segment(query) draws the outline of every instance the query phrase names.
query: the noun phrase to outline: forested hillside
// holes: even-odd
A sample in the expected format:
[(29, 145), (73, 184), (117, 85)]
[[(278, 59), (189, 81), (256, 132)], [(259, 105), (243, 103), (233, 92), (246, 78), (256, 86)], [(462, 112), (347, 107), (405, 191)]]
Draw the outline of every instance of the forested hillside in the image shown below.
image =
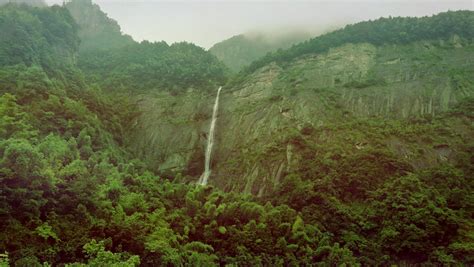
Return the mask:
[[(290, 236), (302, 232), (305, 228), (296, 212), (286, 206), (277, 207), (259, 204), (250, 197), (224, 193), (216, 189), (168, 182), (154, 175), (139, 160), (131, 158), (121, 145), (128, 124), (136, 111), (132, 103), (90, 88), (73, 63), (78, 50), (76, 28), (66, 9), (58, 7), (42, 9), (11, 5), (0, 8), (2, 29), (9, 28), (14, 42), (31, 48), (12, 53), (12, 43), (2, 38), (1, 49), (5, 51), (1, 67), (2, 78), (0, 104), (0, 181), (1, 185), (0, 228), (1, 265), (28, 266), (40, 266), (44, 263), (61, 264), (77, 262), (72, 266), (107, 266), (118, 264), (122, 266), (147, 265), (213, 265), (222, 262), (279, 262), (278, 258), (272, 251), (272, 246), (281, 235), (275, 236), (272, 231), (280, 231), (279, 224), (295, 225), (293, 230), (284, 234)], [(349, 251), (339, 248), (321, 234), (310, 242), (320, 242), (334, 251), (331, 255), (343, 255), (348, 260), (352, 259)], [(257, 238), (251, 233), (264, 225), (261, 220), (272, 224), (259, 234), (258, 239), (266, 244), (258, 251), (252, 251), (246, 244), (254, 244)], [(64, 39), (54, 35), (48, 29), (58, 29)], [(68, 51), (54, 61), (48, 60), (57, 56), (56, 51)], [(42, 18), (48, 21), (48, 28), (40, 27)], [(79, 75), (70, 77), (70, 70)], [(322, 259), (331, 256), (320, 253)], [(49, 37), (56, 42), (47, 44)], [(218, 248), (215, 244), (229, 244)], [(311, 235), (319, 234), (309, 229)], [(261, 254), (266, 258), (254, 257)]]
[(97, 51), (85, 53), (81, 53), (78, 63), (79, 67), (90, 81), (96, 83), (106, 90), (115, 91), (133, 91), (137, 93), (149, 91), (169, 91), (175, 93), (183, 92), (189, 89), (212, 90), (217, 86), (226, 82), (227, 72), (225, 66), (212, 55), (201, 48), (189, 43), (177, 43), (169, 45), (164, 42), (155, 43), (145, 42), (137, 43), (122, 48), (105, 51)]
[(292, 45), (308, 39), (312, 36), (309, 33), (293, 31), (295, 32), (279, 33), (275, 33), (255, 32), (237, 35), (216, 44), (208, 50), (229, 67), (232, 71), (237, 72), (251, 64), (254, 61), (264, 56), (269, 52), (277, 51), (279, 49), (284, 49), (288, 48)]
[(423, 40), (442, 39), (446, 40), (454, 35), (457, 35), (468, 40), (472, 40), (474, 33), (474, 18), (472, 11), (443, 12), (435, 16), (418, 18), (410, 17), (397, 17), (383, 18), (373, 21), (367, 21), (354, 24), (348, 25), (342, 29), (331, 32), (301, 43), (290, 49), (274, 52), (254, 62), (243, 73), (250, 73), (263, 66), (271, 62), (275, 62), (282, 64), (305, 54), (325, 52), (330, 48), (339, 46), (348, 43), (369, 43), (374, 45), (393, 44), (405, 44)]
[(2, 5), (10, 3), (23, 4), (23, 3), (31, 6), (42, 7), (43, 7), (47, 6), (44, 0), (0, 0), (0, 5)]
[(27, 66), (38, 65), (45, 69), (48, 74), (53, 75), (56, 68), (68, 67), (74, 64), (74, 54), (79, 46), (80, 40), (77, 36), (77, 26), (67, 10), (58, 7), (48, 8), (33, 8), (25, 5), (19, 6), (12, 4), (2, 6), (0, 15), (2, 20), (1, 28), (2, 36), (0, 40), (0, 64), (3, 66), (10, 66), (22, 64)]
[(83, 72), (91, 84), (96, 84), (109, 91), (117, 91), (121, 92), (132, 91), (139, 93), (146, 91), (163, 91), (177, 93), (193, 88), (203, 90), (212, 88), (227, 81), (227, 68), (212, 55), (196, 45), (189, 43), (177, 43), (169, 45), (165, 42), (159, 42), (153, 43), (146, 41), (139, 43), (135, 42), (131, 37), (122, 33), (120, 27), (116, 21), (108, 17), (100, 8), (90, 0), (75, 0), (68, 2), (65, 6), (71, 13), (79, 27), (78, 35), (81, 40), (78, 58), (78, 66)]
[(135, 43), (132, 38), (128, 35), (123, 34), (119, 25), (116, 21), (110, 18), (101, 10), (99, 6), (95, 4), (90, 0), (76, 0), (72, 1), (67, 1), (65, 7), (69, 10), (79, 27), (79, 36), (81, 40), (81, 47), (80, 51), (84, 53), (97, 50), (106, 50), (120, 48)]
[[(474, 92), (474, 59), (472, 37), (469, 33), (442, 36), (439, 31), (432, 34), (406, 43), (393, 42), (389, 39), (376, 45), (366, 42), (340, 44), (336, 42), (325, 51), (304, 53), (286, 61), (271, 62), (248, 74), (244, 72), (223, 88), (220, 99), (210, 183), (226, 191), (243, 192), (257, 196), (258, 201), (271, 201), (274, 205), (285, 204), (300, 212), (303, 221), (333, 235), (333, 240), (351, 251), (362, 264), (388, 263), (453, 262), (467, 260), (472, 256), (470, 231), (472, 208), (470, 202), (472, 187), (472, 118), (471, 109)], [(162, 96), (140, 98), (143, 112), (133, 130), (132, 146), (150, 167), (170, 177), (178, 176), (180, 181), (197, 181), (202, 172), (207, 130), (201, 125), (209, 125), (214, 98), (193, 93), (177, 98)], [(415, 25), (421, 21), (457, 21), (461, 25), (469, 25), (473, 12), (449, 12), (426, 18), (410, 19)], [(396, 19), (387, 19), (387, 28), (394, 28), (400, 21)], [(457, 195), (463, 204), (454, 204), (453, 194)], [(281, 53), (292, 54), (299, 45)], [(450, 237), (443, 235), (443, 231), (456, 233)], [(463, 250), (454, 253), (454, 248)]]
[[(228, 73), (224, 65), (208, 52), (190, 43), (137, 43), (122, 34), (116, 23), (109, 19), (88, 1), (75, 0), (65, 5), (42, 8), (12, 4), (0, 6), (0, 266), (184, 266), (393, 265), (474, 265), (473, 181), (474, 169), (473, 118), (473, 77), (472, 12), (448, 12), (431, 18), (409, 19), (387, 19), (383, 29), (393, 29), (374, 46), (369, 39), (353, 40), (353, 28), (363, 25), (372, 32), (382, 20), (354, 25), (332, 34), (346, 40), (324, 36), (263, 59), (224, 87), (218, 125), (215, 167), (210, 186), (195, 185), (202, 168), (200, 140), (206, 136), (210, 110), (215, 97), (208, 92), (227, 81)], [(183, 142), (190, 159), (182, 164), (193, 171), (162, 172), (150, 164), (178, 158)], [(92, 34), (87, 23), (78, 21), (77, 14), (90, 15), (101, 25), (98, 32), (109, 31), (111, 44)], [(410, 89), (418, 102), (416, 108), (394, 107), (393, 101)], [(402, 30), (406, 31), (407, 41), (392, 39)], [(387, 99), (377, 95), (379, 91), (389, 95)], [(424, 39), (416, 36), (425, 31)]]

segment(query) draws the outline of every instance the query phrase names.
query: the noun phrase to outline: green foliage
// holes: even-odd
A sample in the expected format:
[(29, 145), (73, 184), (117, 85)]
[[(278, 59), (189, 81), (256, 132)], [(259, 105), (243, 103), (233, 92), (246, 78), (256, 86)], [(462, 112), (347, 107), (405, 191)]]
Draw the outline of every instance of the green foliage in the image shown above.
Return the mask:
[(71, 66), (70, 57), (78, 48), (79, 44), (79, 39), (77, 36), (77, 26), (67, 10), (64, 8), (57, 6), (50, 8), (39, 8), (29, 7), (25, 5), (19, 6), (11, 4), (0, 7), (0, 32), (2, 32), (2, 37), (0, 40), (0, 66), (10, 66), (20, 64), (24, 64), (29, 67), (34, 64), (39, 65), (49, 74), (58, 74), (56, 69)]
[[(0, 29), (8, 38), (0, 40), (0, 249), (0, 265), (35, 266), (49, 265), (84, 266), (214, 266), (218, 265), (241, 266), (381, 265), (398, 264), (474, 264), (473, 187), (472, 144), (456, 144), (457, 154), (437, 167), (421, 169), (394, 155), (383, 141), (393, 137), (414, 142), (420, 139), (432, 146), (459, 139), (448, 128), (448, 121), (459, 120), (468, 129), (472, 112), (472, 102), (468, 98), (442, 117), (423, 122), (364, 119), (352, 119), (317, 128), (309, 125), (269, 144), (264, 151), (271, 156), (290, 144), (301, 159), (299, 164), (284, 174), (273, 195), (260, 198), (191, 184), (174, 183), (156, 176), (126, 150), (127, 130), (138, 114), (137, 107), (123, 96), (101, 92), (100, 88), (112, 90), (124, 88), (132, 90), (165, 89), (177, 92), (192, 87), (203, 89), (225, 81), (225, 70), (215, 57), (191, 44), (140, 43), (121, 44), (128, 42), (116, 25), (88, 1), (74, 1), (68, 8), (81, 10), (81, 4), (96, 10), (104, 30), (87, 33), (92, 41), (81, 53), (80, 65), (92, 86), (86, 83), (71, 59), (78, 48), (77, 29), (65, 7), (39, 9), (25, 6), (8, 5), (0, 8)], [(290, 52), (277, 52), (284, 60), (308, 52), (319, 52), (343, 42), (402, 43), (425, 38), (446, 38), (454, 31), (462, 37), (472, 36), (472, 28), (464, 27), (471, 17), (470, 12), (459, 12), (419, 19), (382, 19), (375, 22), (358, 24), (300, 45)], [(471, 86), (465, 73), (453, 72), (451, 82), (459, 91)], [(105, 31), (115, 36), (107, 50), (102, 40), (92, 43), (94, 36)], [(372, 86), (381, 81), (375, 80), (354, 87)], [(449, 32), (438, 23), (451, 27)], [(280, 102), (281, 98), (273, 98), (272, 103)]]
[(132, 267), (140, 265), (140, 258), (135, 255), (131, 256), (127, 256), (126, 253), (114, 253), (105, 250), (105, 246), (103, 241), (98, 242), (95, 240), (91, 241), (83, 246), (85, 252), (89, 259), (87, 265), (81, 264), (71, 264), (65, 266), (103, 266), (126, 267)]
[(47, 6), (46, 2), (43, 0), (0, 0), (0, 5), (2, 5), (10, 3), (21, 4), (25, 4), (37, 7), (43, 7)]
[(228, 72), (224, 65), (211, 54), (203, 49), (193, 44), (183, 42), (169, 45), (164, 42), (151, 43), (147, 41), (136, 43), (130, 36), (122, 34), (120, 27), (116, 21), (110, 18), (95, 4), (88, 0), (74, 0), (64, 4), (80, 27), (78, 34), (82, 41), (80, 46), (78, 58), (78, 65), (85, 75), (88, 81), (109, 91), (125, 91), (164, 90), (176, 94), (190, 88), (199, 89), (213, 88), (226, 82)]
[(32, 127), (28, 122), (29, 118), (27, 113), (21, 111), (20, 107), (17, 103), (16, 96), (6, 93), (0, 97), (0, 135), (4, 140), (11, 137), (26, 138), (34, 136), (36, 134)]
[(122, 34), (120, 27), (116, 21), (108, 17), (100, 8), (97, 4), (95, 4), (90, 0), (74, 0), (66, 2), (65, 6), (69, 11), (79, 27), (78, 35), (81, 40), (80, 50), (83, 52), (97, 50), (105, 50), (118, 48), (135, 43), (130, 36)]
[(34, 92), (44, 94), (50, 90), (58, 90), (58, 87), (68, 87), (72, 89), (84, 88), (84, 82), (81, 74), (74, 65), (75, 59), (75, 54), (78, 50), (80, 41), (77, 35), (78, 27), (66, 8), (55, 6), (48, 8), (41, 8), (22, 5), (8, 4), (0, 8), (0, 31), (2, 35), (0, 42), (0, 92), (10, 92), (14, 90), (22, 90), (23, 94)]
[(41, 225), (36, 228), (36, 233), (41, 237), (45, 239), (51, 238), (56, 241), (58, 241), (59, 240), (56, 233), (55, 233), (50, 225), (47, 222)]
[(279, 49), (284, 49), (288, 48), (294, 44), (306, 40), (310, 37), (307, 33), (299, 32), (282, 33), (280, 36), (270, 36), (270, 34), (260, 33), (253, 33), (237, 35), (216, 44), (208, 50), (233, 71), (236, 72), (249, 65), (254, 61), (265, 55), (269, 52), (275, 51)]
[(451, 113), (454, 115), (466, 116), (472, 119), (473, 117), (474, 119), (474, 97), (467, 97), (463, 99), (462, 99), (459, 104), (451, 110)]
[(134, 91), (153, 90), (164, 90), (176, 93), (189, 88), (210, 88), (215, 89), (216, 85), (223, 84), (226, 80), (227, 72), (223, 64), (207, 51), (190, 43), (176, 43), (169, 46), (164, 42), (152, 43), (146, 41), (130, 45), (123, 48), (104, 51), (93, 51), (81, 54), (79, 61), (79, 66), (91, 81), (98, 84), (105, 89), (112, 90), (121, 90), (125, 89)]
[(379, 237), (382, 250), (390, 254), (394, 253), (398, 255), (402, 258), (411, 259), (426, 260), (426, 252), (435, 251), (438, 246), (443, 246), (449, 243), (456, 234), (459, 227), (459, 220), (454, 211), (448, 207), (444, 196), (439, 194), (436, 190), (428, 187), (421, 182), (416, 175), (411, 174), (388, 182), (381, 189), (374, 193), (374, 205), (378, 212), (374, 219), (378, 223), (381, 228)]
[(9, 258), (8, 253), (4, 253), (0, 254), (0, 266), (3, 267), (8, 267), (9, 265)]
[(474, 12), (466, 10), (464, 11), (451, 11), (439, 14), (429, 17), (415, 18), (417, 17), (396, 17), (382, 18), (372, 21), (362, 22), (346, 26), (342, 29), (328, 33), (296, 45), (286, 50), (281, 50), (271, 53), (256, 61), (242, 71), (241, 76), (251, 73), (271, 62), (276, 62), (282, 65), (304, 54), (325, 52), (332, 48), (348, 43), (370, 43), (375, 45), (392, 44), (405, 44), (417, 41), (426, 40), (447, 40), (455, 34), (462, 39), (467, 41), (472, 39), (474, 35), (473, 27), (474, 21)]

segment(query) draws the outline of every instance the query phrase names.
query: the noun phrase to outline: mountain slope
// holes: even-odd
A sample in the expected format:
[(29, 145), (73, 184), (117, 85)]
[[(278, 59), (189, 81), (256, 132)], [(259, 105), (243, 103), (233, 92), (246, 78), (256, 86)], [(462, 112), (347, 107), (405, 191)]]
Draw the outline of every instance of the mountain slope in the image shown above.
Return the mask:
[[(474, 47), (471, 23), (474, 12), (462, 11), (444, 13), (428, 18), (386, 19), (354, 25), (268, 56), (243, 71), (222, 90), (213, 155), (210, 184), (226, 191), (249, 193), (261, 201), (287, 205), (301, 213), (305, 222), (329, 232), (366, 265), (394, 262), (412, 264), (427, 262), (472, 261), (473, 250), (469, 249), (472, 208), (470, 193), (474, 187), (473, 143), (474, 67)], [(152, 168), (179, 181), (196, 182), (203, 170), (203, 158), (215, 94), (193, 92), (180, 97), (144, 96), (140, 106), (144, 113), (136, 121), (130, 146), (141, 155)], [(373, 29), (398, 29), (374, 40)], [(407, 36), (406, 40), (398, 40), (399, 36)], [(383, 261), (382, 254), (391, 260)]]
[[(236, 188), (240, 191), (244, 189), (256, 193), (260, 188), (252, 189), (250, 176), (257, 176), (261, 180), (268, 175), (275, 177), (278, 169), (273, 165), (257, 175), (253, 169), (263, 167), (251, 155), (260, 153), (280, 130), (285, 135), (289, 134), (287, 128), (300, 129), (305, 125), (322, 128), (327, 123), (363, 118), (391, 119), (402, 122), (408, 119), (430, 117), (447, 112), (463, 99), (473, 95), (472, 37), (468, 35), (461, 36), (454, 34), (440, 39), (441, 33), (435, 32), (432, 39), (404, 44), (388, 44), (376, 46), (368, 43), (349, 44), (338, 46), (339, 42), (327, 52), (302, 55), (282, 65), (271, 63), (246, 76), (233, 80), (222, 92), (221, 118), (218, 122), (217, 137), (222, 144), (217, 144), (216, 169), (230, 170), (222, 161), (232, 161), (239, 157), (247, 160), (236, 165), (235, 174), (227, 173), (215, 176), (223, 178), (220, 188)], [(191, 167), (198, 165), (205, 144), (206, 128), (213, 101), (212, 96), (193, 94), (185, 102), (159, 99), (148, 98), (142, 107), (146, 114), (136, 126), (138, 130), (133, 144), (142, 144), (136, 150), (146, 154), (147, 148), (169, 140), (162, 132), (172, 124), (180, 129), (170, 145), (158, 151), (158, 155), (146, 158), (156, 165), (162, 162), (166, 167), (190, 172), (194, 175), (199, 175), (199, 168)], [(456, 21), (463, 25), (471, 20), (472, 12), (449, 12), (429, 18), (422, 18), (414, 24), (444, 20), (449, 22)], [(152, 114), (150, 109), (157, 106), (163, 107), (163, 113)], [(385, 27), (394, 27), (404, 20), (393, 19)], [(281, 53), (294, 54), (304, 43)], [(438, 29), (442, 32), (446, 30), (443, 23)], [(337, 32), (343, 36), (353, 36), (345, 32)], [(181, 140), (191, 140), (183, 144), (177, 142)], [(323, 42), (316, 38), (312, 42), (318, 43)], [(238, 180), (226, 179), (230, 175)], [(329, 37), (322, 36), (323, 41)]]
[(81, 54), (77, 63), (90, 81), (99, 84), (102, 88), (112, 91), (131, 91), (136, 93), (166, 91), (174, 94), (188, 90), (208, 90), (226, 82), (228, 72), (224, 65), (208, 52), (194, 44), (182, 42), (169, 45), (164, 42), (151, 43), (145, 41), (116, 49), (105, 51), (98, 50)]
[(209, 51), (228, 66), (232, 71), (237, 72), (251, 63), (269, 52), (288, 48), (292, 45), (311, 38), (309, 34), (304, 32), (294, 32), (279, 34), (273, 36), (269, 33), (257, 32), (238, 35), (218, 43), (209, 49)]
[(0, 0), (0, 5), (9, 4), (7, 3), (23, 4), (23, 3), (31, 6), (38, 7), (46, 7), (47, 5), (44, 0)]
[(348, 43), (369, 43), (377, 46), (385, 44), (405, 44), (421, 40), (440, 39), (447, 40), (455, 34), (461, 37), (465, 40), (471, 40), (474, 34), (473, 31), (474, 20), (472, 11), (452, 11), (441, 13), (434, 16), (418, 18), (410, 17), (399, 17), (381, 18), (377, 20), (357, 23), (352, 25), (348, 25), (342, 29), (328, 33), (299, 44), (291, 49), (280, 51), (270, 54), (259, 60), (251, 64), (243, 73), (250, 73), (267, 64), (273, 62), (283, 64), (305, 54), (326, 52), (329, 48), (339, 46)]
[[(31, 47), (35, 49), (20, 49), (14, 54), (10, 42), (2, 42), (0, 48), (4, 52), (0, 68), (0, 198), (0, 266), (31, 266), (56, 265), (91, 266), (155, 266), (159, 265), (182, 266), (204, 266), (258, 264), (272, 265), (292, 262), (311, 263), (314, 257), (331, 262), (356, 263), (351, 251), (344, 249), (311, 226), (305, 226), (297, 212), (285, 205), (277, 206), (259, 203), (249, 196), (228, 194), (213, 188), (197, 187), (192, 184), (172, 183), (155, 175), (139, 160), (132, 157), (123, 146), (125, 134), (136, 114), (135, 105), (125, 98), (118, 97), (114, 94), (102, 94), (100, 88), (68, 76), (71, 70), (80, 74), (72, 60), (79, 50), (77, 46), (70, 47), (71, 56), (69, 60), (57, 58), (54, 74), (46, 73), (42, 66), (49, 67), (42, 56), (57, 56), (55, 46), (43, 43), (50, 38), (59, 44), (68, 43), (70, 37), (77, 38), (72, 19), (58, 15), (68, 14), (67, 9), (57, 6), (40, 10), (25, 6), (10, 5), (0, 8), (0, 28), (17, 31), (12, 37), (20, 47)], [(38, 24), (43, 19), (48, 22), (48, 29), (64, 29), (59, 36), (53, 35)], [(309, 246), (315, 248), (324, 243), (326, 253), (306, 251)], [(303, 239), (295, 237), (304, 233), (308, 238)], [(280, 241), (278, 252), (273, 247)], [(13, 73), (12, 79), (2, 79)], [(26, 29), (28, 34), (20, 34)], [(293, 253), (298, 253), (297, 261)]]
[[(211, 69), (219, 65), (217, 59), (202, 49), (190, 44), (141, 43), (108, 50), (92, 49), (99, 57), (78, 69), (75, 59), (79, 51), (76, 25), (64, 7), (40, 9), (26, 6), (8, 5), (0, 8), (0, 26), (14, 42), (1, 40), (0, 89), (0, 265), (31, 266), (53, 265), (94, 266), (220, 266), (405, 265), (470, 265), (474, 264), (473, 237), (474, 144), (473, 51), (472, 36), (454, 34), (403, 43), (374, 45), (366, 42), (337, 44), (320, 53), (306, 53), (282, 62), (269, 63), (225, 86), (221, 96), (210, 187), (194, 185), (202, 171), (205, 142), (217, 87), (208, 91), (199, 80), (206, 76), (208, 86), (220, 80)], [(180, 91), (154, 90), (153, 83), (166, 88), (189, 73), (196, 74), (191, 80), (185, 80)], [(109, 90), (121, 83), (130, 94), (123, 98)], [(466, 22), (466, 13), (449, 13), (450, 21)], [(152, 59), (153, 70), (140, 76), (147, 69), (148, 59)], [(115, 86), (102, 91), (102, 80)], [(107, 68), (93, 79), (101, 65)], [(179, 65), (168, 64), (177, 58)], [(153, 173), (163, 174), (164, 180)]]
[[(439, 42), (432, 43), (426, 42), (407, 45), (376, 47), (370, 44), (348, 45), (332, 49), (329, 53), (305, 56), (288, 64), (284, 70), (276, 64), (271, 64), (248, 76), (240, 86), (223, 88), (217, 128), (217, 141), (213, 167), (214, 183), (225, 189), (263, 194), (266, 190), (270, 193), (287, 171), (291, 170), (291, 146), (286, 143), (293, 134), (308, 129), (324, 129), (345, 122), (374, 119), (373, 131), (379, 132), (380, 123), (387, 120), (394, 124), (401, 123), (410, 129), (410, 121), (417, 118), (424, 120), (444, 114), (463, 100), (473, 95), (473, 44), (458, 48), (456, 42), (439, 47)], [(181, 170), (196, 176), (200, 175), (208, 124), (212, 110), (213, 96), (194, 93), (182, 98), (147, 97), (141, 104), (144, 114), (137, 122), (133, 144), (134, 150), (139, 151), (155, 166), (165, 169)], [(356, 148), (356, 144), (365, 143), (370, 133), (366, 133), (350, 142), (351, 150)], [(425, 165), (434, 159), (414, 159), (413, 164)], [(265, 151), (273, 146), (279, 147), (278, 156)], [(391, 136), (378, 136), (378, 142), (386, 142)], [(349, 129), (340, 133), (350, 135)], [(425, 144), (426, 148), (433, 145)]]
[(139, 43), (135, 42), (131, 37), (122, 33), (119, 24), (114, 20), (108, 17), (100, 8), (90, 0), (72, 0), (65, 5), (79, 26), (78, 34), (81, 40), (78, 59), (78, 66), (83, 72), (90, 83), (95, 84), (109, 91), (133, 91), (138, 94), (148, 91), (166, 91), (175, 94), (183, 91), (196, 89), (205, 90), (227, 82), (228, 69), (211, 54), (203, 49), (193, 44), (184, 42), (169, 45), (165, 42), (157, 42), (153, 43), (146, 41)]
[(67, 85), (71, 87), (81, 87), (82, 77), (74, 66), (80, 41), (76, 34), (77, 26), (68, 11), (58, 6), (47, 8), (39, 8), (27, 6), (12, 5), (2, 6), (0, 13), (0, 30), (2, 34), (0, 41), (0, 66), (5, 70), (0, 74), (3, 90), (7, 90), (11, 84), (17, 84), (24, 78), (28, 77), (33, 81), (27, 85), (45, 85), (47, 80), (51, 80), (58, 84)]
[(99, 49), (104, 50), (123, 47), (134, 43), (133, 39), (128, 35), (123, 34), (119, 25), (116, 21), (110, 18), (101, 10), (99, 6), (95, 4), (90, 0), (74, 0), (66, 2), (65, 6), (69, 11), (79, 26), (79, 36), (81, 40), (81, 51), (95, 50)]
[[(332, 146), (341, 147), (344, 153), (358, 153), (378, 147), (393, 153), (394, 157), (411, 165), (416, 169), (435, 166), (444, 160), (442, 155), (437, 155), (437, 145), (444, 144), (453, 158), (468, 141), (468, 137), (473, 133), (468, 121), (447, 123), (448, 131), (457, 138), (447, 139), (435, 131), (436, 127), (429, 122), (443, 116), (464, 99), (474, 96), (474, 85), (473, 44), (456, 48), (456, 44), (447, 44), (442, 47), (435, 47), (425, 42), (406, 45), (376, 47), (369, 44), (346, 45), (332, 49), (327, 53), (302, 57), (289, 63), (282, 69), (275, 64), (271, 64), (250, 75), (245, 82), (222, 96), (222, 105), (218, 137), (216, 171), (222, 169), (224, 173), (216, 173), (216, 182), (221, 182), (220, 187), (261, 194), (276, 188), (284, 174), (295, 172), (309, 164), (302, 154), (312, 142), (331, 142)], [(293, 143), (295, 139), (309, 139), (309, 144)], [(407, 140), (399, 140), (405, 129), (409, 129)], [(328, 156), (324, 147), (317, 154)], [(415, 135), (422, 139), (426, 137), (429, 142), (416, 140)]]

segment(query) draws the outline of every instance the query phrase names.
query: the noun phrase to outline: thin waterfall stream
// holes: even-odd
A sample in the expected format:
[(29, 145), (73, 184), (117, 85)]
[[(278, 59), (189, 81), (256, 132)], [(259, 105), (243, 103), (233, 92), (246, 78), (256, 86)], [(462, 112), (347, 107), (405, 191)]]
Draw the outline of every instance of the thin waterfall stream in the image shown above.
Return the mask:
[(203, 185), (207, 185), (208, 181), (211, 171), (210, 167), (212, 150), (214, 141), (215, 124), (216, 124), (219, 101), (219, 98), (222, 87), (219, 87), (217, 93), (216, 99), (214, 104), (212, 118), (209, 132), (207, 146), (205, 156), (205, 169), (198, 182), (198, 184)]

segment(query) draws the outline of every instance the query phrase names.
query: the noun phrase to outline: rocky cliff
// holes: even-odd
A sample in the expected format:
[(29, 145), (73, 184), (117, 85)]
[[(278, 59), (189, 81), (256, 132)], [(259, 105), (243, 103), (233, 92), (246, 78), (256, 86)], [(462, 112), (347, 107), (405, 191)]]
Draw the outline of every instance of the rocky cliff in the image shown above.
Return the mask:
[[(369, 44), (348, 44), (331, 49), (327, 53), (303, 55), (283, 67), (273, 63), (259, 69), (239, 83), (223, 88), (216, 132), (216, 140), (210, 183), (229, 191), (233, 190), (263, 195), (275, 189), (283, 177), (292, 172), (301, 172), (305, 165), (323, 163), (309, 162), (305, 159), (307, 152), (323, 156), (334, 155), (334, 148), (338, 147), (348, 155), (381, 148), (393, 153), (394, 157), (407, 162), (414, 168), (425, 168), (444, 160), (453, 160), (456, 156), (456, 145), (468, 141), (473, 132), (471, 122), (436, 119), (460, 101), (474, 95), (474, 47), (471, 43), (461, 42), (456, 35), (447, 41), (418, 42), (406, 45), (386, 45), (377, 47)], [(143, 154), (156, 169), (167, 172), (188, 174), (197, 180), (202, 170), (205, 142), (215, 95), (193, 92), (175, 96), (168, 94), (142, 97), (140, 104), (144, 113), (135, 124), (133, 148)], [(447, 133), (442, 132), (446, 123), (451, 123)], [(429, 135), (434, 136), (431, 140), (425, 140)]]
[[(305, 56), (294, 61), (283, 70), (275, 65), (270, 65), (253, 74), (246, 82), (223, 96), (219, 138), (220, 142), (217, 146), (215, 182), (222, 188), (260, 194), (276, 186), (283, 175), (301, 168), (300, 164), (309, 164), (302, 161), (298, 142), (294, 143), (301, 135), (307, 137), (306, 143), (332, 142), (343, 147), (345, 151), (358, 150), (371, 145), (382, 145), (405, 159), (406, 154), (417, 154), (413, 151), (400, 151), (393, 142), (407, 148), (417, 142), (399, 140), (396, 132), (383, 133), (374, 140), (370, 140), (370, 136), (381, 130), (379, 125), (360, 129), (351, 123), (367, 119), (389, 123), (401, 123), (400, 128), (412, 126), (406, 123), (408, 118), (432, 118), (447, 111), (461, 99), (474, 94), (472, 78), (463, 80), (458, 77), (474, 77), (472, 46), (460, 47), (453, 43), (451, 49), (444, 46), (436, 47), (428, 43), (417, 43), (406, 46), (392, 46), (376, 47), (367, 44), (347, 45), (332, 49), (326, 54)], [(436, 149), (429, 144), (418, 144), (431, 151), (420, 155), (414, 156), (408, 161), (417, 168), (437, 161), (432, 159)], [(469, 70), (470, 75), (456, 75)], [(411, 149), (420, 149), (416, 144)]]

